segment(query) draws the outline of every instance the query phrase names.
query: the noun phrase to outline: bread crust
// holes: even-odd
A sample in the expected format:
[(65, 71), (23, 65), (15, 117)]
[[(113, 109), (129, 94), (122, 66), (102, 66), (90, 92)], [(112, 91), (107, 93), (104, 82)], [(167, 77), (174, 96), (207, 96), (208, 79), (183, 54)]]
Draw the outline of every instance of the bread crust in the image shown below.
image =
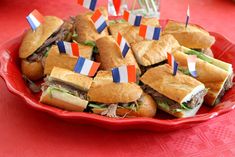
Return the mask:
[(180, 44), (181, 45), (190, 48), (200, 49), (201, 48), (209, 48), (214, 44), (215, 40), (215, 38), (208, 33), (208, 32), (201, 28), (195, 25), (189, 24), (186, 29), (184, 23), (182, 23), (174, 21), (169, 21), (166, 26), (164, 30), (163, 34), (171, 34), (177, 39)]
[(135, 65), (138, 74), (140, 74), (141, 73), (138, 65), (133, 54), (132, 50), (130, 48), (125, 58), (122, 57), (120, 48), (119, 47), (116, 41), (110, 36), (106, 36), (97, 40), (96, 43), (99, 51), (101, 63), (103, 70), (110, 70), (115, 67), (118, 67), (124, 65)]
[(81, 99), (78, 97), (71, 95), (67, 93), (63, 93), (59, 91), (55, 90), (49, 91), (50, 90), (50, 86), (47, 90), (42, 93), (40, 100), (41, 103), (43, 103), (57, 107), (63, 109), (70, 111), (75, 111), (82, 112), (86, 107), (88, 103), (88, 101)]
[(177, 49), (180, 46), (177, 40), (171, 35), (163, 35), (165, 36), (161, 36), (159, 40), (155, 41), (156, 40), (147, 40), (141, 41), (137, 43), (133, 43), (131, 46), (134, 54), (139, 64), (144, 65), (142, 66), (147, 66), (159, 63), (167, 59), (167, 52), (172, 52), (173, 49)]
[(101, 103), (111, 104), (112, 103), (127, 103), (135, 101), (141, 97), (143, 91), (142, 90), (136, 83), (114, 83), (112, 77), (112, 75), (110, 71), (99, 71), (94, 79), (92, 84), (88, 92), (88, 97), (90, 102), (91, 101)]
[(114, 39), (118, 39), (117, 38), (118, 33), (123, 34), (121, 35), (125, 34), (126, 30), (127, 31), (132, 27), (129, 23), (126, 22), (122, 23), (116, 23), (109, 26), (108, 25), (109, 31)]
[(193, 78), (187, 75), (185, 75), (179, 71), (177, 72), (176, 76), (172, 76), (172, 67), (167, 64), (165, 64), (149, 69), (140, 79), (143, 83), (149, 86), (161, 94), (167, 97), (172, 100), (176, 101), (180, 104), (184, 102), (185, 98), (197, 88), (202, 86), (203, 87), (205, 86), (200, 82)]
[[(45, 61), (44, 73), (45, 75), (49, 75), (51, 72), (54, 66), (71, 70), (73, 70), (77, 62), (78, 57), (66, 55), (67, 54), (60, 54), (57, 46), (52, 46), (48, 53), (48, 55)], [(90, 58), (92, 54), (92, 47), (79, 44), (79, 47), (80, 55), (85, 58), (90, 59)]]
[[(197, 73), (198, 77), (196, 79), (205, 84), (205, 87), (209, 89), (207, 94), (205, 97), (205, 103), (211, 106), (214, 105), (215, 101), (223, 87), (225, 82), (227, 79), (229, 75), (229, 73), (222, 69), (204, 61), (200, 59), (197, 59), (196, 66)], [(179, 65), (179, 67), (182, 67), (187, 68), (187, 57), (188, 55), (184, 53), (179, 51), (175, 51), (173, 54), (175, 58), (175, 59)]]
[[(137, 111), (132, 110), (125, 108), (117, 108), (117, 110), (116, 114), (121, 117), (125, 116), (126, 117), (154, 117), (157, 111), (157, 105), (153, 99), (152, 98), (152, 97), (145, 93), (142, 93), (144, 94), (140, 97), (144, 100), (141, 100), (145, 103), (141, 105), (140, 105)], [(103, 109), (99, 109), (95, 108), (91, 110), (96, 114), (100, 114), (105, 110)]]
[(63, 20), (57, 17), (53, 16), (45, 16), (45, 22), (42, 24), (34, 31), (30, 29), (27, 31), (22, 41), (21, 45), (19, 49), (19, 57), (24, 59), (28, 57), (32, 54), (48, 39), (55, 31), (59, 29), (59, 27), (63, 24)]
[(41, 62), (40, 61), (34, 62), (28, 62), (28, 61), (24, 59), (22, 60), (21, 61), (21, 68), (22, 74), (23, 74), (29, 79), (33, 81), (39, 80), (40, 79), (44, 76), (43, 71), (44, 70)]

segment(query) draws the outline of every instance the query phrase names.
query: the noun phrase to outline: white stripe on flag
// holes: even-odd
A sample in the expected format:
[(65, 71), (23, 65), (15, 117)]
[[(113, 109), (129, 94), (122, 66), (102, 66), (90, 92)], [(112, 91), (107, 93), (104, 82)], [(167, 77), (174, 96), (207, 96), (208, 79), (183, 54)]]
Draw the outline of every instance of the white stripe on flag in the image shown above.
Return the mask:
[(93, 62), (87, 59), (86, 58), (82, 68), (81, 73), (81, 74), (88, 75), (92, 66)]
[(132, 24), (133, 26), (135, 23), (136, 16), (131, 14), (130, 12), (128, 22)]
[(153, 39), (154, 32), (155, 28), (150, 26), (147, 26), (146, 35), (145, 34), (146, 39), (151, 40)]
[(68, 42), (64, 42), (65, 50), (66, 50), (66, 54), (70, 54), (68, 55), (72, 56), (72, 51), (71, 44)]
[(120, 45), (121, 50), (122, 52), (125, 46), (125, 40), (122, 38), (124, 37), (122, 37)]
[(86, 8), (90, 8), (90, 5), (92, 0), (84, 0), (83, 2), (83, 6)]
[(102, 25), (105, 20), (105, 18), (101, 15), (97, 21), (95, 22), (95, 26), (97, 29)]
[(120, 82), (124, 82), (122, 83), (128, 82), (128, 78), (127, 67), (126, 66), (122, 66), (118, 68), (120, 77)]
[(195, 68), (196, 63), (188, 63), (188, 67), (189, 71), (196, 71), (196, 66)]
[(41, 24), (40, 23), (31, 13), (29, 16), (30, 18), (33, 22), (36, 27), (37, 27)]

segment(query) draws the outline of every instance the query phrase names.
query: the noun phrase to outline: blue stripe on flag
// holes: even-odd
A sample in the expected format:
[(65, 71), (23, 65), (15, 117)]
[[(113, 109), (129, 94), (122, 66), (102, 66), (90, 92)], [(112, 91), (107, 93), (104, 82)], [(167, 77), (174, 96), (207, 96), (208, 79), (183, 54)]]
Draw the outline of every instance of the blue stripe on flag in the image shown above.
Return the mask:
[(139, 26), (141, 22), (142, 16), (136, 16), (136, 18), (134, 24), (135, 26)]
[(178, 68), (178, 64), (175, 60), (174, 62), (173, 69), (173, 75), (175, 76), (177, 72)]
[(91, 0), (90, 6), (89, 9), (93, 11), (95, 10), (97, 0)]
[(197, 77), (197, 72), (195, 71), (190, 71), (190, 73), (193, 77)]
[(187, 16), (186, 21), (186, 23), (185, 27), (189, 26), (188, 25), (189, 20), (189, 16)]
[(120, 82), (120, 76), (118, 68), (113, 68), (112, 70), (113, 82)]
[(64, 47), (64, 42), (63, 41), (59, 41), (58, 40), (57, 45), (59, 49), (59, 52), (62, 53), (66, 53), (65, 46)]
[(101, 24), (103, 25), (100, 25), (97, 29), (97, 30), (100, 34), (107, 26), (106, 21), (105, 21)]
[(74, 71), (78, 73), (80, 73), (82, 70), (84, 63), (86, 59), (82, 57), (79, 57), (75, 66)]
[(129, 49), (129, 45), (128, 47), (127, 43), (125, 43), (124, 48), (122, 52), (122, 57), (123, 55), (124, 59)]
[(28, 15), (26, 18), (30, 25), (33, 30), (36, 30), (37, 27), (36, 26), (32, 20)]
[(154, 33), (153, 38), (155, 40), (159, 40), (161, 30), (162, 29), (158, 27), (154, 29)]

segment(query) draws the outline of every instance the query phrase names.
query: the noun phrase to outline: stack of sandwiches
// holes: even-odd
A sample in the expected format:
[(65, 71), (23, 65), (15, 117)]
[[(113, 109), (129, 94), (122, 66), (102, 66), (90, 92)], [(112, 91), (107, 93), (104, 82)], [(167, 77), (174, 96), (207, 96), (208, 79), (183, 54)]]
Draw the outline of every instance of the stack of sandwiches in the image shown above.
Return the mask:
[[(210, 48), (215, 43), (215, 38), (202, 28), (196, 25), (189, 25), (185, 29), (185, 24), (170, 20), (160, 34), (158, 40), (148, 40), (139, 35), (140, 27), (132, 25), (124, 20), (108, 21), (108, 16), (106, 8), (99, 8), (108, 25), (102, 32), (98, 32), (91, 18), (93, 11), (77, 15), (72, 21), (68, 22), (52, 16), (45, 16), (45, 22), (38, 27), (35, 31), (28, 30), (23, 39), (19, 52), (22, 74), (26, 76), (29, 80), (39, 80), (45, 77), (42, 87), (41, 103), (50, 105), (65, 110), (76, 112), (86, 112), (114, 118), (121, 117), (154, 117), (157, 113), (157, 108), (175, 117), (181, 118), (195, 116), (202, 105), (214, 106), (219, 103), (221, 98), (233, 85), (233, 69), (231, 64), (213, 58), (213, 54)], [(134, 66), (136, 71), (136, 82), (115, 82), (111, 71), (115, 68), (130, 65)], [(84, 58), (97, 62), (101, 64), (98, 70), (94, 76), (88, 76), (75, 72), (75, 67), (80, 57)], [(58, 46), (56, 45), (57, 41), (77, 42), (79, 49), (79, 56), (71, 56), (60, 52)], [(188, 71), (188, 64), (187, 59), (189, 55), (197, 55), (196, 64), (197, 77), (192, 77)], [(117, 41), (118, 32), (126, 40), (129, 48), (124, 58), (120, 46)], [(178, 70), (175, 76), (172, 73), (172, 67), (167, 62), (167, 54), (169, 53), (174, 56), (175, 61), (178, 63)], [(158, 19), (154, 18), (142, 18), (141, 24), (160, 28)]]

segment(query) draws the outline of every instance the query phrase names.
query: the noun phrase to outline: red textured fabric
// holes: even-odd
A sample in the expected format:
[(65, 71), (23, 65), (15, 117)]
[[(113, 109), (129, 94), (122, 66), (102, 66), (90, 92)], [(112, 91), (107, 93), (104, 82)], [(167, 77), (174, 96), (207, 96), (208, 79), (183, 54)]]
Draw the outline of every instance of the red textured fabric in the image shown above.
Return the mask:
[[(235, 111), (226, 114), (204, 123), (199, 124), (192, 128), (166, 133), (162, 133), (136, 130), (122, 131), (112, 131), (91, 126), (85, 125), (80, 125), (67, 122), (42, 112), (37, 111), (27, 106), (24, 101), (8, 92), (4, 83), (1, 78), (0, 85), (1, 89), (0, 94), (0, 117), (1, 121), (0, 128), (0, 157), (14, 156), (21, 157), (29, 157), (54, 156), (58, 157), (75, 156), (156, 156), (169, 157), (169, 156), (178, 157), (184, 156), (191, 157), (235, 157)], [(21, 0), (16, 1), (0, 0), (0, 43), (1, 43), (22, 32), (28, 25), (25, 19), (26, 15), (35, 8), (45, 15), (55, 15), (62, 17), (72, 15), (85, 10), (77, 5), (75, 0), (59, 0), (55, 1), (37, 0), (29, 0), (25, 1)], [(196, 23), (204, 27), (208, 30), (217, 32), (226, 36), (235, 43), (235, 21), (233, 20), (235, 16), (235, 4), (230, 0), (190, 0), (191, 22)], [(161, 18), (168, 18), (181, 21), (185, 21), (188, 0), (161, 0)], [(98, 0), (99, 5), (105, 4), (105, 1)]]

